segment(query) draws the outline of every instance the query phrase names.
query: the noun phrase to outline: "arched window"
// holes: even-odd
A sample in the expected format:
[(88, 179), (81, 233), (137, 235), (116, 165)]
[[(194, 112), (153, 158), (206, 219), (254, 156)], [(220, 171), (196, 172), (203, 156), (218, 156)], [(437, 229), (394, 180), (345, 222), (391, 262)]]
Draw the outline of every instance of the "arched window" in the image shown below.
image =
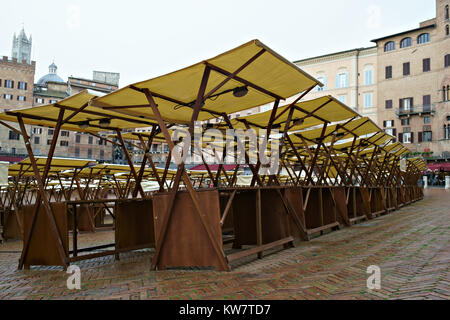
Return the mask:
[(445, 19), (448, 20), (449, 18), (449, 5), (446, 5), (445, 10)]
[(386, 52), (395, 50), (395, 42), (391, 41), (389, 43), (388, 41), (385, 45), (384, 50)]
[(450, 34), (450, 29), (449, 25), (446, 25), (446, 35), (449, 36)]
[(428, 33), (424, 33), (420, 35), (419, 34), (418, 40), (418, 44), (422, 44), (430, 42), (430, 34)]
[(409, 37), (402, 39), (400, 43), (400, 48), (404, 48), (412, 46), (412, 39)]

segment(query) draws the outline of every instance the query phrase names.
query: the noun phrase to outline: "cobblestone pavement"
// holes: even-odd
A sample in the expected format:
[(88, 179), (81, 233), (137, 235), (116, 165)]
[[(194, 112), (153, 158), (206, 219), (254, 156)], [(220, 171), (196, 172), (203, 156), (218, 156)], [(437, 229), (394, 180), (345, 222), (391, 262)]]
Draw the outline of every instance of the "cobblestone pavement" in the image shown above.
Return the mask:
[[(296, 247), (288, 250), (271, 253), (261, 260), (254, 259), (234, 266), (233, 272), (223, 273), (211, 271), (149, 271), (152, 251), (140, 251), (121, 255), (121, 261), (116, 262), (112, 256), (78, 263), (82, 271), (82, 291), (69, 291), (66, 286), (67, 274), (59, 268), (33, 268), (28, 271), (17, 271), (17, 264), (22, 246), (22, 242), (10, 242), (0, 245), (0, 299), (314, 299), (450, 299), (450, 191), (438, 190), (427, 190), (425, 199), (391, 214), (325, 235), (309, 242), (299, 242)], [(381, 269), (381, 290), (372, 291), (366, 288), (367, 268), (371, 265), (378, 265)], [(113, 238), (112, 231), (81, 235), (81, 245), (91, 245), (110, 242)]]

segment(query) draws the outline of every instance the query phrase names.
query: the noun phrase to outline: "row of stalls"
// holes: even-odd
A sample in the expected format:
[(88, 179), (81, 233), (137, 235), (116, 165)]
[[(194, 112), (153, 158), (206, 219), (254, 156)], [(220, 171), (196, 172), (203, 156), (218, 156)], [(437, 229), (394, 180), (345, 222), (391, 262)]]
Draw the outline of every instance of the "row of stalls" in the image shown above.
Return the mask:
[[(0, 115), (0, 123), (22, 136), (30, 158), (8, 167), (9, 183), (1, 189), (3, 237), (22, 237), (24, 242), (18, 269), (39, 265), (66, 266), (77, 261), (112, 255), (118, 259), (121, 252), (152, 248), (151, 269), (155, 270), (184, 267), (211, 267), (221, 271), (230, 271), (234, 262), (250, 256), (262, 258), (266, 251), (294, 246), (297, 239), (307, 241), (316, 236), (391, 212), (423, 198), (423, 192), (417, 183), (426, 167), (422, 159), (406, 159), (409, 150), (367, 118), (330, 96), (307, 100), (308, 93), (321, 83), (257, 40), (253, 40), (237, 48), (179, 71), (131, 85), (101, 97), (86, 91), (50, 105), (6, 111)], [(123, 149), (128, 165), (99, 164), (92, 160), (62, 159), (53, 157), (61, 129), (84, 132), (117, 145)], [(47, 158), (36, 157), (30, 145), (27, 125), (55, 128)], [(78, 248), (78, 232), (114, 228), (114, 242), (88, 248)], [(153, 142), (165, 142), (169, 147), (169, 156), (164, 166), (157, 167), (150, 151)], [(143, 161), (136, 165), (127, 151), (127, 143), (142, 151)], [(269, 111), (238, 117), (242, 111), (269, 104)], [(195, 158), (205, 170), (188, 170), (188, 160)], [(256, 140), (251, 133), (258, 133)], [(19, 129), (11, 124), (18, 123)]]

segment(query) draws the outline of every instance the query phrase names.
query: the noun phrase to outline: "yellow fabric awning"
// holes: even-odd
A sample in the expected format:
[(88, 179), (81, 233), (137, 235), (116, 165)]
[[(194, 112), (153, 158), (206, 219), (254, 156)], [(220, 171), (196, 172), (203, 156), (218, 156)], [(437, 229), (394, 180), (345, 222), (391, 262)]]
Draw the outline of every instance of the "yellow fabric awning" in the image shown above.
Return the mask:
[[(293, 108), (292, 118), (289, 131), (296, 131), (308, 128), (322, 124), (326, 122), (331, 123), (346, 120), (360, 115), (357, 112), (343, 104), (331, 96), (326, 96), (320, 98), (295, 104)], [(267, 128), (273, 110), (265, 112), (238, 118), (232, 120), (233, 128), (246, 130), (245, 122), (252, 128), (256, 129), (261, 128)], [(276, 119), (273, 124), (273, 128), (279, 129), (280, 132), (284, 132), (285, 127), (290, 111), (286, 110), (291, 106), (288, 105), (278, 108), (276, 115)], [(222, 123), (219, 125), (226, 128), (226, 124)]]
[[(95, 160), (83, 159), (78, 159), (60, 158), (54, 157), (51, 162), (49, 173), (51, 174), (75, 168), (80, 169), (97, 164)], [(34, 174), (33, 168), (31, 164), (30, 158), (26, 158), (20, 162), (9, 166), (8, 171), (8, 176), (15, 176), (19, 175), (26, 176), (33, 176)], [(47, 160), (47, 157), (35, 157), (37, 167), (41, 173), (44, 171)]]
[[(61, 128), (67, 130), (83, 132), (100, 132), (109, 131), (113, 129), (127, 129), (141, 127), (148, 127), (155, 123), (154, 121), (142, 119), (142, 118), (125, 115), (112, 111), (86, 105), (93, 99), (97, 97), (86, 90), (53, 104), (41, 106), (10, 110), (0, 114), (0, 120), (14, 122), (18, 122), (17, 115), (21, 114), (25, 124), (47, 127), (55, 127), (57, 122), (60, 111), (63, 107), (65, 110), (64, 119), (66, 119), (76, 111), (81, 110), (79, 113), (69, 119)], [(105, 123), (102, 127), (100, 121)]]
[[(320, 84), (317, 80), (307, 74), (292, 63), (285, 59), (256, 39), (216, 57), (175, 72), (152, 79), (134, 84), (95, 100), (92, 104), (108, 110), (113, 110), (135, 116), (142, 116), (148, 119), (155, 119), (145, 94), (137, 90), (147, 89), (151, 92), (162, 116), (163, 120), (173, 123), (181, 123), (188, 124), (191, 120), (193, 111), (191, 107), (196, 100), (206, 65), (212, 68), (205, 92), (208, 93), (220, 84), (258, 54), (261, 54), (243, 69), (237, 76), (230, 80), (206, 101), (198, 117), (198, 121), (213, 119), (213, 115), (205, 110), (230, 114), (269, 103), (274, 101), (278, 98), (285, 99)], [(238, 98), (234, 96), (233, 90), (247, 85), (248, 92), (244, 97)]]

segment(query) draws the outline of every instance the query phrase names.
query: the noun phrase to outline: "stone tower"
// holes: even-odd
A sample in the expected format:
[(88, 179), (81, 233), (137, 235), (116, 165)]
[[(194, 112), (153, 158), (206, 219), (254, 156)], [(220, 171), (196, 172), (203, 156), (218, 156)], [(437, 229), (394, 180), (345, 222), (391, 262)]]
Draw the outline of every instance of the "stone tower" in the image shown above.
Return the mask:
[(20, 63), (24, 60), (30, 65), (31, 61), (32, 39), (31, 34), (29, 38), (28, 38), (25, 33), (23, 27), (19, 35), (14, 34), (13, 40), (12, 51), (12, 55), (11, 53), (12, 58), (16, 58), (19, 63)]

